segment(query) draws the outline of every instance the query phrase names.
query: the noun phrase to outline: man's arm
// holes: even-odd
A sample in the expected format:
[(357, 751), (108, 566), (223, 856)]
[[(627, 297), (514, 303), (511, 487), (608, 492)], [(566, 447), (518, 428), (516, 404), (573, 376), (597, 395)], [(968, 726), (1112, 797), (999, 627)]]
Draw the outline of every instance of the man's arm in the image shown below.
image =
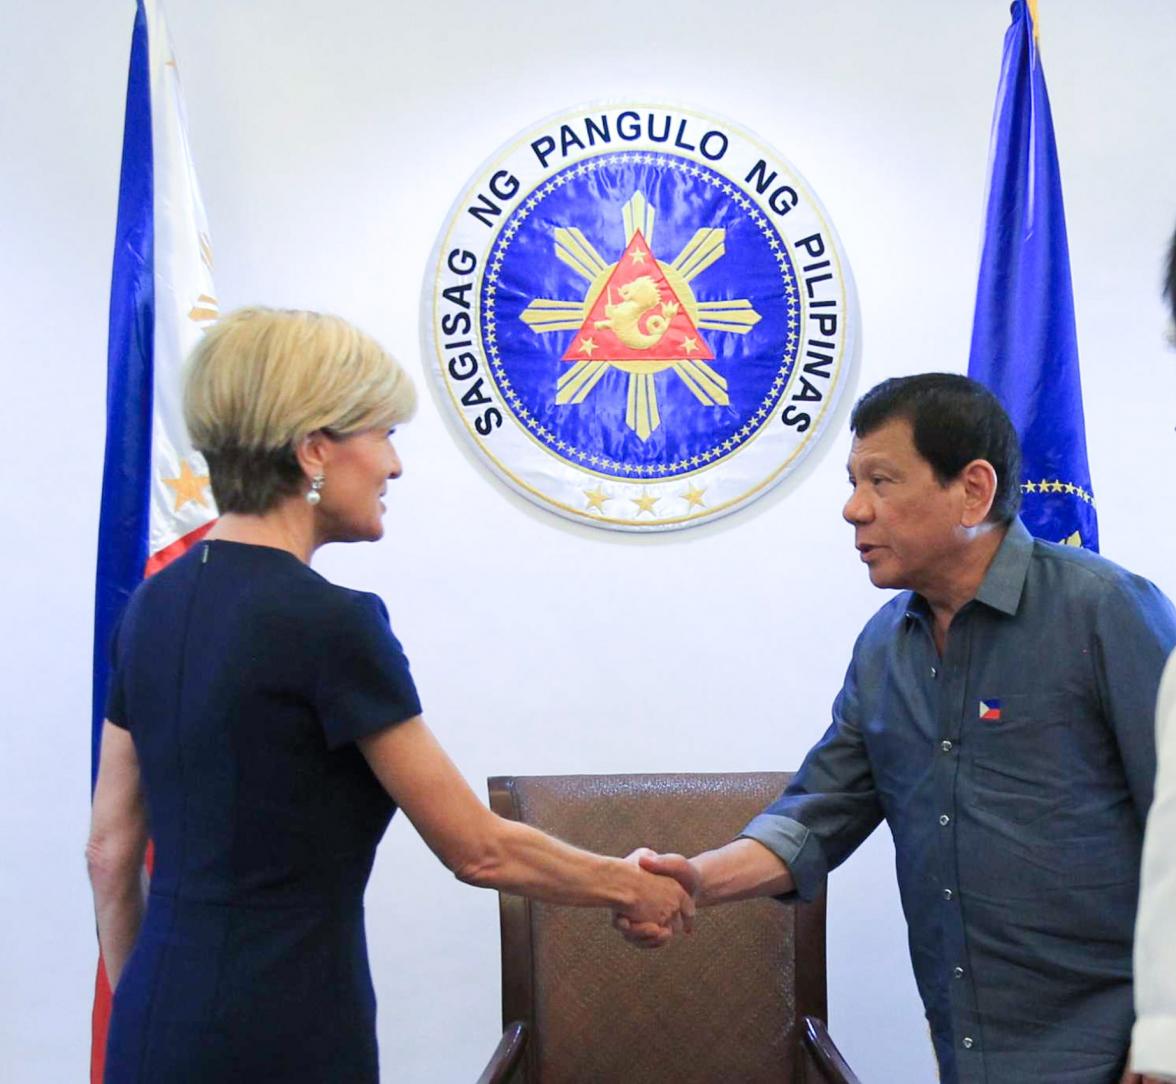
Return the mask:
[[(876, 793), (870, 761), (861, 729), (858, 689), (859, 651), (865, 638), (865, 631), (858, 641), (842, 688), (834, 703), (830, 728), (807, 756), (786, 791), (743, 829), (739, 838), (719, 848), (701, 853), (689, 861), (678, 854), (658, 856), (644, 848), (628, 856), (648, 870), (675, 877), (700, 907), (759, 897), (794, 897), (806, 902), (819, 896), (829, 870), (840, 864), (873, 830), (882, 819), (882, 809)], [(649, 924), (636, 925), (615, 916), (613, 925), (633, 943), (656, 948), (670, 939), (666, 934), (655, 935)]]
[[(1124, 572), (1122, 579), (1100, 597), (1095, 626), (1095, 666), (1096, 682), (1103, 713), (1115, 737), (1131, 796), (1141, 824), (1149, 817), (1156, 780), (1156, 698), (1165, 664), (1176, 642), (1176, 615), (1169, 600), (1149, 580)], [(1146, 915), (1136, 929), (1136, 989), (1137, 1011), (1141, 984), (1147, 986), (1149, 962), (1158, 960), (1163, 948), (1148, 943)], [(1120, 1084), (1156, 1084), (1156, 1078), (1135, 1071), (1155, 1068), (1131, 1050)], [(1135, 1037), (1146, 1048), (1146, 1030), (1137, 1029)]]
[(1158, 688), (1167, 658), (1176, 645), (1176, 615), (1170, 602), (1151, 582), (1127, 572), (1100, 599), (1096, 617), (1095, 638), (1095, 672), (1097, 689), (1104, 715), (1113, 733), (1140, 823), (1144, 822), (1151, 804), (1156, 771), (1155, 740), (1155, 711)]
[[(792, 875), (784, 861), (762, 844), (750, 838), (739, 838), (720, 848), (701, 853), (690, 860), (697, 874), (696, 905), (705, 906), (756, 898), (791, 894), (795, 889)], [(673, 860), (675, 856), (656, 856), (640, 858), (640, 865), (648, 871), (676, 876), (681, 881), (679, 864)]]
[(1159, 767), (1154, 800), (1147, 824), (1142, 867), (1140, 899), (1135, 942), (1135, 1000), (1137, 1020), (1134, 1027), (1131, 1065), (1136, 1071), (1154, 1073), (1156, 1080), (1176, 1080), (1176, 938), (1173, 934), (1173, 917), (1176, 913), (1176, 801), (1176, 653), (1170, 659), (1164, 673), (1157, 710), (1156, 732)]

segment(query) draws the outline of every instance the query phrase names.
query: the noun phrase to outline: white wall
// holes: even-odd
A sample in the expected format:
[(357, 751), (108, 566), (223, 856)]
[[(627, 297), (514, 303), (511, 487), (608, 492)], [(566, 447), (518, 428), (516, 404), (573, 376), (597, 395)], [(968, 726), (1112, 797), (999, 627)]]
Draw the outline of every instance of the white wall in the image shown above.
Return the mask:
[[(756, 131), (798, 165), (828, 207), (850, 256), (861, 296), (865, 345), (858, 391), (890, 374), (966, 366), (989, 126), (1008, 7), (998, 0), (680, 3), (439, 3), (171, 0), (168, 11), (188, 101), (192, 144), (211, 225), (222, 307), (255, 302), (334, 309), (376, 334), (421, 374), (416, 312), (424, 263), (451, 201), (476, 165), (515, 132), (561, 106), (601, 97), (655, 97), (710, 109)], [(845, 433), (779, 497), (712, 527), (649, 540), (578, 530), (524, 506), (462, 455), (427, 394), (419, 419), (402, 433), (406, 474), (391, 492), (385, 542), (323, 553), (318, 567), (332, 579), (381, 592), (412, 658), (429, 719), (475, 786), (494, 773), (792, 768), (824, 727), (856, 630), (883, 598), (870, 588), (841, 519)], [(132, 3), (64, 0), (52, 5), (3, 2), (4, 66), (0, 70), (0, 294), (5, 298), (4, 419), (0, 552), (6, 603), (0, 655), (7, 711), (0, 732), (0, 1078), (19, 1082), (83, 1079), (95, 940), (81, 853), (86, 828), (93, 556), (102, 453), (106, 313)], [(1176, 592), (1168, 545), (1176, 524), (1168, 483), (1176, 408), (1176, 359), (1165, 347), (1158, 287), (1162, 249), (1176, 219), (1172, 112), (1176, 8), (1146, 0), (1041, 2), (1044, 47), (1064, 174), (1093, 469), (1105, 552)], [(385, 841), (367, 901), (386, 1078), (406, 1081), (471, 1080), (499, 1028), (496, 899), (453, 882), (399, 818)], [(866, 1081), (931, 1081), (929, 1042), (909, 970), (888, 839), (880, 832), (832, 879), (829, 964), (832, 1027)]]

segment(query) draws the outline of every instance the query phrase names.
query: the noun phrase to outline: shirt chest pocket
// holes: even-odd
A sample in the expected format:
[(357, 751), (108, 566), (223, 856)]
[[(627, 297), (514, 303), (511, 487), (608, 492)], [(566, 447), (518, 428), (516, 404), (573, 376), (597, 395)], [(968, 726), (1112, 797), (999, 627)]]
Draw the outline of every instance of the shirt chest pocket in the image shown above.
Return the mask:
[(1000, 819), (1027, 825), (1056, 813), (1065, 802), (1068, 788), (1065, 767), (1066, 732), (1070, 711), (1065, 697), (1047, 694), (1018, 694), (980, 703), (975, 716), (963, 728), (965, 761), (969, 768), (977, 806)]

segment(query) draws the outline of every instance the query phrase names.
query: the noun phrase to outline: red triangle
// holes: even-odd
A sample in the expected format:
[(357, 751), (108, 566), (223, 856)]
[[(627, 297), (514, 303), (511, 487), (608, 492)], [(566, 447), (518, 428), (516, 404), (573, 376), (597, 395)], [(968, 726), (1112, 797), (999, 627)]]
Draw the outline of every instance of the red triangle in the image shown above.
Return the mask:
[(644, 361), (713, 360), (714, 356), (705, 343), (667, 280), (640, 231), (635, 231), (619, 261), (562, 359), (567, 362), (594, 361)]

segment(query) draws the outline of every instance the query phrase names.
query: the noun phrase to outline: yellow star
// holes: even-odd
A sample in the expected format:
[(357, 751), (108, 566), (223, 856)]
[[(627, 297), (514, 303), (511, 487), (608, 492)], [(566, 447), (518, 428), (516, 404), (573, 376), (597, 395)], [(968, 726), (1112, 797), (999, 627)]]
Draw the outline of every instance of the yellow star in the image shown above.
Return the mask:
[(697, 340), (692, 337), (688, 336), (683, 338), (682, 345), (683, 350), (688, 354), (689, 354), (698, 350), (698, 345)]
[(163, 478), (164, 483), (172, 489), (175, 495), (174, 511), (178, 512), (187, 502), (194, 502), (203, 507), (211, 507), (203, 491), (210, 485), (209, 476), (194, 474), (187, 460), (182, 460), (180, 467), (180, 475), (175, 478)]
[(1068, 494), (1073, 494), (1077, 492), (1077, 488), (1071, 483), (1066, 483), (1065, 488), (1065, 492)]
[(1052, 492), (1059, 493), (1063, 491), (1064, 487), (1060, 481), (1054, 481), (1051, 486)]
[(1037, 492), (1037, 485), (1031, 481), (1024, 484), (1022, 488), (1027, 493), (1032, 494)]
[(697, 488), (691, 484), (682, 496), (688, 503), (690, 507), (704, 507), (703, 496), (706, 490)]
[(603, 512), (603, 506), (608, 497), (601, 489), (599, 485), (594, 490), (585, 490), (584, 493), (588, 501), (587, 509), (590, 510), (594, 509)]
[(1082, 548), (1083, 542), (1080, 533), (1076, 531), (1072, 534), (1063, 540), (1063, 544), (1070, 546)]
[(582, 340), (579, 348), (580, 352), (585, 353), (590, 357), (591, 357), (593, 351), (598, 348), (597, 345), (591, 337)]
[(641, 496), (636, 498), (630, 498), (634, 503), (638, 505), (638, 514), (643, 511), (653, 515), (653, 507), (657, 502), (659, 498), (650, 495), (643, 489)]
[(634, 250), (631, 255), (632, 262), (636, 264), (643, 264), (645, 260), (645, 253), (639, 250)]

